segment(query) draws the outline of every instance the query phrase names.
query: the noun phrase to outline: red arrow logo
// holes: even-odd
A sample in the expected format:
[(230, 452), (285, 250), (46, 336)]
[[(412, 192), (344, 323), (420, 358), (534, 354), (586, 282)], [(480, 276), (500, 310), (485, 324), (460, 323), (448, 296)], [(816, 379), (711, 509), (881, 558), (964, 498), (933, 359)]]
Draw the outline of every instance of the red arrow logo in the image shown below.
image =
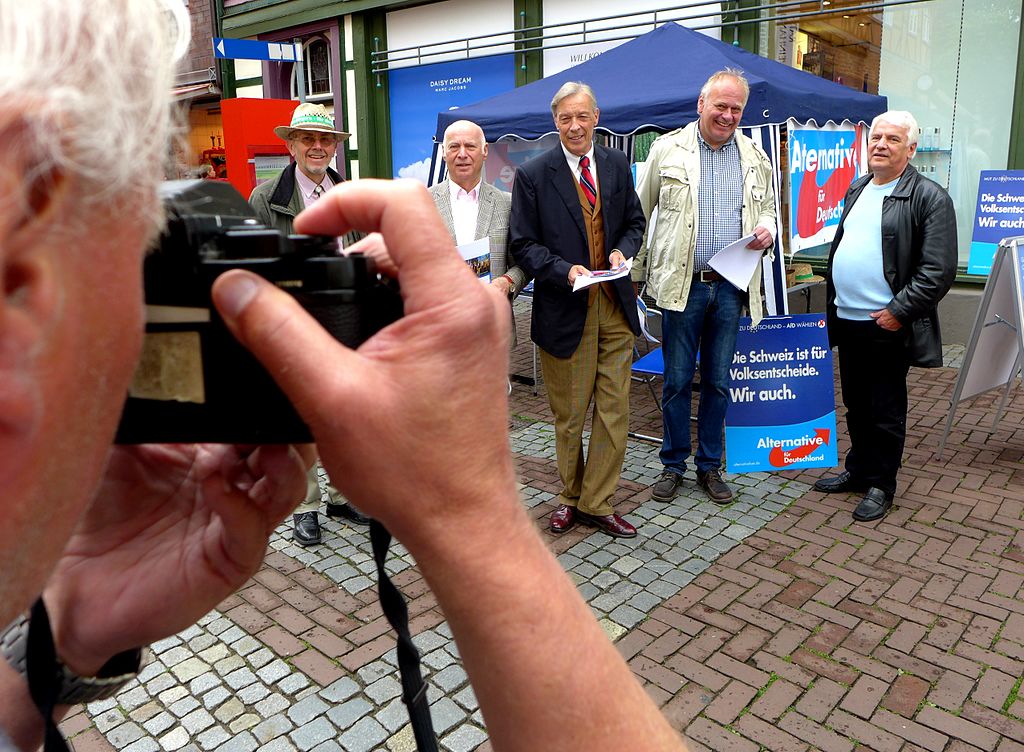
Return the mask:
[(819, 441), (813, 441), (805, 445), (788, 450), (784, 450), (778, 446), (774, 447), (769, 454), (769, 461), (772, 466), (779, 467), (786, 467), (795, 463), (795, 461), (812, 453), (820, 446), (829, 444), (830, 434), (830, 429), (819, 428), (815, 430), (815, 437)]

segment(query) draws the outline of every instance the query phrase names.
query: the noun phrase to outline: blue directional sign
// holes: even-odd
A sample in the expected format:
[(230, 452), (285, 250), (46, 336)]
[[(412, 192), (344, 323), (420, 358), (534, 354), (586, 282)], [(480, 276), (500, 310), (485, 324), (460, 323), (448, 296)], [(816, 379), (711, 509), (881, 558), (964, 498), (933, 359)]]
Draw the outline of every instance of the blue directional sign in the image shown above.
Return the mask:
[(301, 45), (284, 42), (270, 42), (255, 40), (220, 38), (212, 38), (215, 57), (221, 59), (242, 59), (290, 62), (301, 60)]

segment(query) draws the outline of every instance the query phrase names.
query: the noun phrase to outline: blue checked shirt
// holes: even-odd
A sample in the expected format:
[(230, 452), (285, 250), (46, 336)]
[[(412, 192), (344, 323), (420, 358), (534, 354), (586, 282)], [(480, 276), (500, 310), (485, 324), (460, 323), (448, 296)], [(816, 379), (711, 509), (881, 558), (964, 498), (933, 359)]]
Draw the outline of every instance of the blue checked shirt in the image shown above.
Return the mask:
[(698, 196), (699, 215), (695, 248), (694, 272), (709, 270), (708, 260), (724, 247), (742, 237), (742, 173), (739, 151), (734, 135), (716, 152), (703, 139), (698, 128), (697, 132), (701, 169)]

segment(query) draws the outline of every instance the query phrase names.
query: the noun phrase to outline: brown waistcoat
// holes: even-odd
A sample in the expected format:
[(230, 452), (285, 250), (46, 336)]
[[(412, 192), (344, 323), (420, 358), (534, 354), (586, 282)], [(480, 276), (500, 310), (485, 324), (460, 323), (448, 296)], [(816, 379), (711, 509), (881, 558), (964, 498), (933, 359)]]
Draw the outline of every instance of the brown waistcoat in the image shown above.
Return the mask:
[[(595, 206), (591, 207), (579, 183), (574, 184), (581, 204), (590, 257), (590, 268), (593, 271), (608, 269), (608, 262), (604, 253), (605, 239), (601, 195), (599, 185)], [(592, 286), (588, 292), (588, 305), (592, 305), (599, 290), (603, 291), (610, 301), (615, 302), (615, 297), (609, 284), (603, 283)]]

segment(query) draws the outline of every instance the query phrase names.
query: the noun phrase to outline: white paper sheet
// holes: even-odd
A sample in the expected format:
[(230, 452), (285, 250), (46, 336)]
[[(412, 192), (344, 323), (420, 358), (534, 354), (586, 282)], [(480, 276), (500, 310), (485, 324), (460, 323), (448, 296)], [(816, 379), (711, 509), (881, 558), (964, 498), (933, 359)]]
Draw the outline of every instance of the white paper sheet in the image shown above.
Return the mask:
[(630, 258), (616, 268), (607, 270), (602, 270), (591, 272), (591, 276), (580, 275), (576, 279), (573, 285), (573, 292), (577, 291), (598, 283), (614, 280), (628, 275), (633, 265), (633, 259)]
[(726, 246), (707, 261), (711, 267), (740, 291), (746, 291), (753, 275), (762, 257), (762, 251), (745, 247), (755, 240), (755, 236), (750, 234)]

